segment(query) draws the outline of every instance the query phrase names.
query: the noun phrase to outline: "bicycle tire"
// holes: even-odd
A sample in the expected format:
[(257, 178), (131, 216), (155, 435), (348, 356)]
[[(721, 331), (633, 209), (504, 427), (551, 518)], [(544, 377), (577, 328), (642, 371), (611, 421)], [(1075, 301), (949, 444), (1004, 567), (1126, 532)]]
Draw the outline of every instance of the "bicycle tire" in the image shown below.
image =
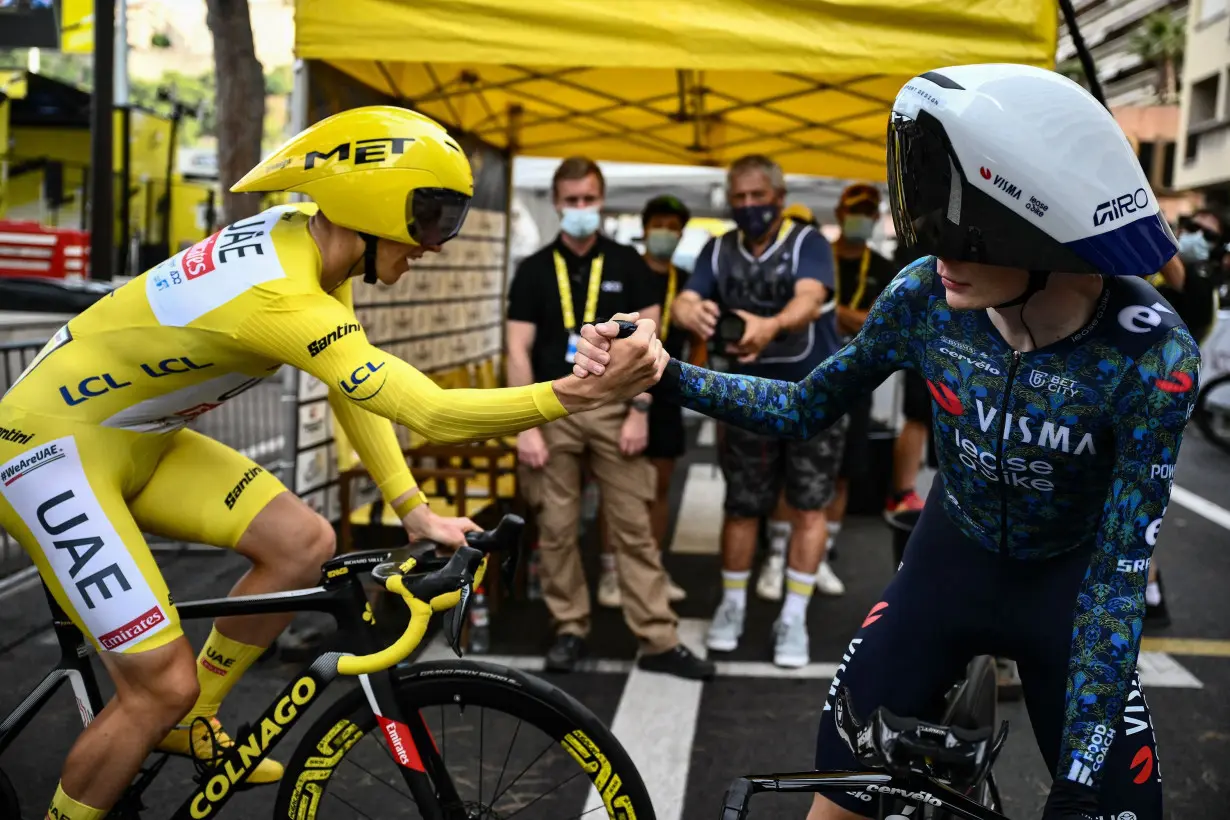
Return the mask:
[(1230, 453), (1230, 438), (1224, 437), (1214, 430), (1213, 415), (1208, 406), (1208, 399), (1214, 389), (1230, 383), (1230, 373), (1226, 373), (1219, 376), (1200, 388), (1192, 415), (1192, 420), (1205, 438), (1224, 452)]
[[(428, 706), (458, 705), (490, 708), (518, 718), (562, 745), (600, 793), (610, 820), (656, 820), (652, 804), (643, 780), (624, 748), (609, 730), (591, 711), (567, 693), (538, 678), (502, 666), (467, 660), (447, 660), (416, 664), (398, 672), (394, 684), (400, 701)], [(362, 689), (358, 686), (335, 702), (307, 729), (286, 766), (275, 805), (274, 817), (283, 820), (314, 820), (333, 772), (362, 737), (376, 729), (376, 719)]]

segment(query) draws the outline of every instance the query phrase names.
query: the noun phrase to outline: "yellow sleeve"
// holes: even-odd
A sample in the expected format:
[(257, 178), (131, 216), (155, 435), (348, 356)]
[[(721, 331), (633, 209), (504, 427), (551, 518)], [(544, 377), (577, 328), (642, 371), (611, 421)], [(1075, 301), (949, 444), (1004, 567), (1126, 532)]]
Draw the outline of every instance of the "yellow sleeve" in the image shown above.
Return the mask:
[(299, 368), (321, 379), (347, 403), (406, 426), (433, 441), (447, 443), (477, 441), (513, 434), (568, 415), (548, 381), (518, 388), (443, 390), (411, 365), (371, 345), (350, 311), (325, 294), (293, 294), (277, 297), (246, 320), (237, 331), (238, 341), (269, 357)]
[[(347, 401), (336, 385), (330, 384), (329, 403), (335, 419), (342, 427), (346, 436), (379, 489), (386, 502), (390, 505), (396, 499), (418, 485), (408, 467), (390, 421), (365, 410), (362, 406)], [(352, 279), (329, 295), (343, 307), (348, 315), (348, 323), (358, 324), (353, 308)]]

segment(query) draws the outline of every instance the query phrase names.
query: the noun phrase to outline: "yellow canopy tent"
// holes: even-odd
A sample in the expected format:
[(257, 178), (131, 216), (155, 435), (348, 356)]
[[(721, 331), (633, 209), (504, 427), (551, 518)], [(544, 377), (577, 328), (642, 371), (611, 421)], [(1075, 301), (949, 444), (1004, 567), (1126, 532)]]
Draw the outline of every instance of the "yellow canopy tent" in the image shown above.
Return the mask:
[(1011, 62), (1053, 67), (1058, 16), (1054, 0), (552, 0), (296, 0), (296, 47), (299, 58), (321, 60), (406, 105), (517, 154), (553, 157), (580, 152), (600, 160), (724, 166), (739, 155), (757, 151), (776, 158), (788, 172), (883, 181), (885, 117), (898, 90), (910, 76), (947, 64)]

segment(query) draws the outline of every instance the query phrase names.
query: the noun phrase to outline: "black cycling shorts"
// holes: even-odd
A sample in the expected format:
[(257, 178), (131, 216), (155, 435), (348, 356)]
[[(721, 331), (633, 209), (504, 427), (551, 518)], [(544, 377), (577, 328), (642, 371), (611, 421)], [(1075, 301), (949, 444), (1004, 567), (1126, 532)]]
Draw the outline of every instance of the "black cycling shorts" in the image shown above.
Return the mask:
[[(937, 720), (942, 716), (945, 692), (959, 680), (971, 658), (983, 654), (1016, 659), (1031, 723), (1048, 771), (1056, 772), (1063, 728), (1068, 665), (1077, 593), (1088, 566), (1092, 545), (1049, 559), (1034, 561), (1007, 559), (970, 541), (951, 521), (940, 505), (941, 480), (937, 478), (919, 521), (908, 542), (901, 567), (848, 646), (826, 700), (817, 738), (816, 770), (861, 770), (860, 766), (836, 731), (831, 707), (838, 683), (848, 685), (854, 715), (861, 720), (881, 704), (895, 715)], [(1154, 732), (1138, 677), (1134, 676), (1126, 707), (1132, 721), (1121, 720), (1101, 771), (1101, 817), (1162, 820), (1162, 796)], [(825, 795), (852, 812), (874, 817), (878, 802), (868, 793)]]

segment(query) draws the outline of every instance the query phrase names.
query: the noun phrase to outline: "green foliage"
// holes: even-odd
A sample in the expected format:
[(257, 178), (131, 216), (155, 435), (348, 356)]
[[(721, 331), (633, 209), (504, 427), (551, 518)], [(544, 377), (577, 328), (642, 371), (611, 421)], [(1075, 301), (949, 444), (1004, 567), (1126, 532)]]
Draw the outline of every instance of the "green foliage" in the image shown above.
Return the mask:
[(1176, 60), (1181, 58), (1185, 49), (1186, 23), (1167, 11), (1163, 10), (1154, 12), (1147, 16), (1132, 34), (1129, 42), (1133, 52), (1148, 62), (1158, 63), (1164, 60)]
[(1060, 63), (1056, 68), (1056, 72), (1082, 85), (1087, 85), (1086, 76), (1083, 67), (1078, 59), (1074, 58), (1070, 58)]
[[(130, 103), (163, 115), (170, 115), (175, 101), (190, 109), (191, 114), (180, 121), (179, 140), (181, 146), (194, 147), (204, 138), (217, 138), (215, 105), (216, 85), (214, 71), (192, 76), (169, 70), (156, 80), (134, 77), (129, 80)], [(93, 86), (92, 54), (69, 54), (43, 49), (39, 53), (40, 74), (90, 92)], [(293, 70), (289, 65), (267, 70), (265, 77), (266, 95), (288, 95), (293, 87)], [(0, 49), (0, 68), (25, 68), (28, 64), (28, 49)], [(265, 143), (277, 143), (283, 140), (282, 124), (273, 117), (267, 115), (264, 130)], [(166, 36), (155, 34), (151, 44), (159, 47), (158, 38)]]
[(265, 90), (266, 95), (280, 95), (289, 94), (293, 87), (293, 71), (290, 65), (285, 65), (267, 71), (264, 78)]
[(171, 47), (171, 41), (168, 35), (159, 31), (151, 36), (151, 46), (157, 48), (163, 49)]

